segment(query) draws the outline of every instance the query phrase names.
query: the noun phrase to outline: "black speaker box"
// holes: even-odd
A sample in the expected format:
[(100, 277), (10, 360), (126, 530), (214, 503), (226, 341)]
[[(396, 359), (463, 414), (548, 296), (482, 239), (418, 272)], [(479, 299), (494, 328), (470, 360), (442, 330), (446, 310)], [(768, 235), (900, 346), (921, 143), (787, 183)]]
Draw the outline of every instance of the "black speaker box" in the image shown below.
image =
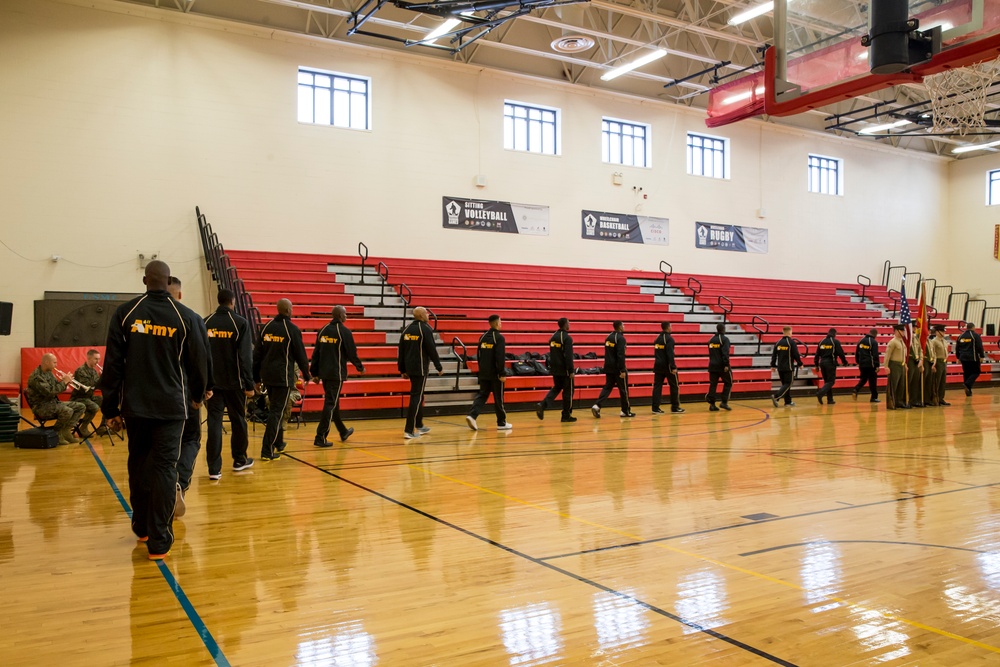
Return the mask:
[(50, 428), (36, 427), (18, 431), (14, 436), (14, 444), (16, 448), (31, 449), (49, 449), (57, 447), (59, 438), (55, 430)]
[(10, 335), (11, 333), (12, 312), (13, 304), (8, 302), (0, 302), (0, 335)]

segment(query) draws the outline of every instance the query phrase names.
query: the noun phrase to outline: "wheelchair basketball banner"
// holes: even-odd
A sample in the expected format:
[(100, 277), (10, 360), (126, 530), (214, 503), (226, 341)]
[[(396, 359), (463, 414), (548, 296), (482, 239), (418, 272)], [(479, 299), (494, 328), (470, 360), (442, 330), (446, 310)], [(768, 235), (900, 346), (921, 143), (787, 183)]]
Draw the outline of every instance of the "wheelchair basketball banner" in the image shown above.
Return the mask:
[(447, 228), (530, 235), (549, 235), (549, 206), (517, 204), (508, 202), (468, 199), (453, 197), (443, 197), (443, 226)]
[(669, 220), (665, 218), (582, 210), (582, 238), (593, 240), (646, 244), (669, 245)]
[(696, 222), (696, 248), (755, 253), (768, 253), (768, 229), (700, 222)]

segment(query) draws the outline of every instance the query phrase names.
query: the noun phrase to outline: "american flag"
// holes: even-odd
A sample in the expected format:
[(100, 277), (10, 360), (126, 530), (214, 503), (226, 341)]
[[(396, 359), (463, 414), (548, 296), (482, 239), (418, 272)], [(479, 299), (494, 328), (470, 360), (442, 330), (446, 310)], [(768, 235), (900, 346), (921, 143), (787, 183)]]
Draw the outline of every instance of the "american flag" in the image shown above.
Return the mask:
[(912, 320), (910, 310), (906, 296), (905, 289), (905, 281), (901, 287), (901, 299), (899, 319), (899, 324), (904, 326), (904, 335), (907, 353), (908, 355), (912, 337)]

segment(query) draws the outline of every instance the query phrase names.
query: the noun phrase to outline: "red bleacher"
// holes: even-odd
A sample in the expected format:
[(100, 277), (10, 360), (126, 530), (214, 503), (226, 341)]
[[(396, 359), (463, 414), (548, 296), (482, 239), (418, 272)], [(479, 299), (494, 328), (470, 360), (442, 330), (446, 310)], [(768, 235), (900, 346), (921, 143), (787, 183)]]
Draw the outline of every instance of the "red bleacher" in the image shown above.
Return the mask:
[[(399, 285), (404, 283), (412, 294), (411, 306), (423, 305), (434, 312), (445, 376), (428, 383), (428, 405), (467, 404), (475, 386), (474, 375), (462, 370), (459, 391), (454, 390), (459, 357), (449, 350), (453, 337), (463, 341), (471, 355), (491, 313), (501, 314), (508, 352), (518, 355), (528, 352), (545, 353), (558, 317), (569, 317), (577, 354), (595, 353), (596, 358), (577, 360), (582, 369), (603, 364), (603, 344), (614, 319), (625, 321), (632, 397), (649, 397), (652, 387), (652, 343), (663, 321), (671, 321), (676, 342), (682, 396), (702, 396), (707, 390), (707, 342), (724, 312), (721, 304), (733, 303), (732, 311), (725, 314), (734, 344), (733, 362), (734, 394), (765, 396), (772, 388), (768, 345), (780, 338), (782, 325), (793, 325), (795, 337), (808, 345), (807, 367), (816, 344), (830, 327), (835, 327), (852, 363), (855, 342), (873, 326), (879, 328), (882, 345), (890, 338), (892, 321), (876, 306), (892, 303), (884, 288), (868, 287), (865, 302), (858, 284), (754, 279), (676, 274), (668, 278), (667, 294), (662, 294), (663, 274), (651, 272), (383, 258), (391, 287), (384, 287), (373, 266), (380, 260), (368, 259), (362, 284), (361, 258), (335, 255), (229, 251), (229, 255), (265, 320), (274, 317), (276, 300), (287, 296), (294, 304), (293, 318), (302, 329), (309, 354), (318, 329), (328, 321), (332, 305), (345, 305), (367, 374), (347, 382), (341, 406), (346, 410), (403, 409), (409, 385), (396, 371), (396, 339), (407, 312), (399, 297)], [(511, 376), (505, 393), (509, 403), (536, 403), (552, 385), (548, 376)], [(597, 397), (604, 375), (578, 375), (575, 399), (585, 403)], [(320, 388), (310, 384), (305, 411), (319, 411), (322, 400)], [(856, 367), (841, 368), (839, 389), (846, 389), (858, 376)], [(691, 310), (691, 292), (683, 289), (691, 277), (704, 286)], [(758, 337), (750, 322), (768, 321), (770, 330)], [(949, 369), (950, 382), (962, 374), (955, 363)], [(939, 317), (953, 332), (957, 324)]]

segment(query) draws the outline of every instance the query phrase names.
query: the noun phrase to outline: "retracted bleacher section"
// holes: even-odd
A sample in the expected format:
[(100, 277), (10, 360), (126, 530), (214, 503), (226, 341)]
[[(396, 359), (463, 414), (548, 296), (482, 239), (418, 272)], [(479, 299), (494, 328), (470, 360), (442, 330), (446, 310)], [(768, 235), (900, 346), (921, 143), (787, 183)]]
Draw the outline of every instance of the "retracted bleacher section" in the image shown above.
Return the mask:
[[(502, 317), (508, 352), (520, 357), (527, 352), (544, 354), (559, 317), (569, 317), (580, 369), (603, 366), (603, 343), (615, 319), (625, 322), (632, 399), (648, 399), (652, 390), (653, 341), (663, 321), (671, 322), (675, 339), (682, 399), (701, 400), (707, 390), (707, 342), (718, 322), (725, 321), (733, 347), (734, 395), (765, 397), (774, 387), (769, 362), (771, 347), (787, 323), (802, 343), (806, 367), (800, 375), (799, 388), (813, 385), (812, 353), (829, 328), (834, 326), (852, 364), (855, 342), (873, 326), (879, 328), (882, 349), (891, 336), (890, 297), (884, 288), (868, 286), (864, 297), (858, 284), (770, 280), (647, 272), (391, 258), (379, 260), (344, 255), (304, 254), (229, 250), (228, 257), (265, 321), (274, 316), (276, 300), (287, 296), (294, 304), (293, 319), (302, 329), (309, 354), (317, 332), (329, 320), (332, 305), (344, 305), (367, 373), (362, 377), (353, 372), (344, 390), (341, 406), (348, 413), (396, 414), (405, 408), (409, 383), (398, 375), (395, 358), (399, 332), (415, 305), (430, 309), (446, 374), (429, 378), (426, 399), (429, 411), (459, 411), (469, 406), (476, 387), (474, 358), (467, 365), (459, 361), (462, 354), (474, 357), (478, 338), (488, 328), (487, 317), (495, 312)], [(537, 403), (552, 385), (550, 376), (509, 376), (505, 394), (511, 408)], [(579, 374), (574, 395), (578, 405), (590, 405), (604, 382), (603, 374)], [(838, 392), (848, 391), (858, 377), (857, 367), (840, 368)], [(311, 384), (305, 398), (306, 413), (320, 411), (322, 390)], [(961, 381), (961, 366), (953, 362), (949, 368), (949, 383)], [(933, 321), (943, 323), (955, 334), (957, 323), (939, 318)]]

